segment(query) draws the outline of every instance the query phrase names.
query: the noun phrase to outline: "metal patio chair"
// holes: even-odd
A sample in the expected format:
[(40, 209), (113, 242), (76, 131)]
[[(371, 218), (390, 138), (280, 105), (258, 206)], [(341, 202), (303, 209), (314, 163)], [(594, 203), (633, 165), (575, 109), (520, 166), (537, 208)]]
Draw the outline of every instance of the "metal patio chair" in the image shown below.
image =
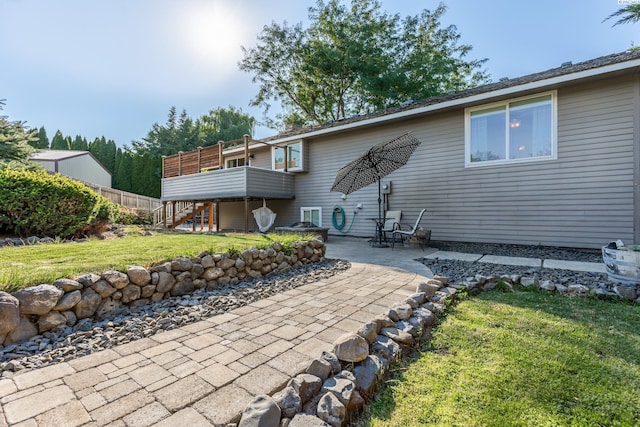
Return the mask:
[(417, 235), (416, 234), (419, 229), (419, 226), (423, 216), (427, 209), (422, 209), (418, 216), (416, 221), (414, 225), (410, 230), (406, 230), (398, 229), (393, 231), (392, 240), (392, 249), (394, 248), (395, 244), (396, 237), (400, 237), (400, 242), (404, 243), (404, 240), (412, 237)]

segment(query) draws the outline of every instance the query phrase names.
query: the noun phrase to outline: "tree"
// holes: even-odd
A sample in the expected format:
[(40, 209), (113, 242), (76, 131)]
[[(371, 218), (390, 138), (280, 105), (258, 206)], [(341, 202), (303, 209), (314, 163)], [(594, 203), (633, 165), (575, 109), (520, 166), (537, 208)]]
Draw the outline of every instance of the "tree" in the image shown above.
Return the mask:
[(73, 140), (70, 145), (70, 149), (72, 150), (87, 151), (88, 149), (88, 145), (86, 139), (79, 135), (76, 135), (76, 136)]
[(180, 151), (191, 151), (200, 146), (208, 146), (216, 144), (220, 140), (228, 141), (240, 138), (245, 134), (252, 134), (256, 123), (254, 118), (232, 107), (215, 109), (195, 120), (189, 117), (185, 110), (178, 116), (174, 106), (169, 111), (168, 119), (165, 125), (153, 124), (151, 129), (142, 141), (133, 141), (132, 145), (134, 150), (139, 154), (149, 153), (158, 156), (176, 154)]
[(59, 129), (55, 134), (51, 142), (51, 147), (49, 147), (53, 150), (68, 150), (69, 146), (67, 140), (63, 135)]
[(259, 82), (260, 88), (251, 105), (263, 107), (266, 115), (272, 101), (280, 101), (284, 112), (280, 123), (320, 124), (357, 114), (363, 114), (405, 102), (443, 94), (452, 90), (461, 90), (488, 81), (488, 75), (481, 68), (486, 60), (466, 60), (472, 46), (459, 44), (460, 36), (455, 26), (441, 28), (440, 21), (447, 8), (441, 3), (433, 12), (425, 9), (418, 16), (410, 16), (402, 20), (400, 16), (383, 13), (379, 0), (352, 0), (349, 7), (336, 0), (317, 0), (316, 6), (309, 9), (310, 27), (304, 30), (300, 24), (290, 26), (273, 23), (264, 27), (258, 38), (258, 46), (248, 49), (243, 46), (244, 57), (239, 65), (241, 70), (252, 73), (254, 82)]
[[(36, 130), (31, 130), (24, 125), (24, 122), (18, 121), (10, 121), (7, 116), (0, 116), (0, 169), (8, 167), (31, 168), (35, 166), (28, 160), (34, 149), (30, 144), (37, 140)], [(0, 111), (4, 106), (4, 100), (0, 100)]]
[(632, 24), (637, 23), (640, 19), (640, 4), (630, 4), (621, 8), (607, 17), (602, 22), (606, 21), (612, 18), (619, 17), (621, 18), (612, 25), (615, 26), (621, 24)]
[(36, 149), (48, 149), (49, 147), (49, 140), (47, 136), (46, 131), (44, 127), (40, 127), (37, 134), (37, 141), (34, 141), (29, 144)]

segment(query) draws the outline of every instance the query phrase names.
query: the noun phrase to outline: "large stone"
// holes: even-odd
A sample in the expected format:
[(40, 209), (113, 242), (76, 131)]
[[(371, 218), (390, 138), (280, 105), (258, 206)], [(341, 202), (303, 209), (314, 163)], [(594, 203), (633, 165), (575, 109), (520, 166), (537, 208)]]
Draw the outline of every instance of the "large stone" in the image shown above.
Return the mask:
[(151, 276), (149, 272), (144, 267), (138, 266), (129, 266), (127, 270), (127, 274), (131, 283), (143, 287), (151, 282)]
[(429, 281), (418, 284), (416, 289), (416, 293), (424, 293), (427, 298), (434, 296), (437, 291), (442, 287), (442, 283), (436, 280), (427, 280)]
[(184, 280), (176, 283), (172, 288), (170, 292), (172, 296), (180, 296), (190, 294), (194, 292), (195, 288), (194, 284), (189, 278), (188, 280)]
[(103, 300), (96, 311), (95, 316), (99, 319), (103, 319), (110, 316), (114, 315), (125, 310), (121, 301), (119, 300), (113, 300), (112, 298), (108, 298)]
[(38, 317), (38, 328), (40, 334), (47, 331), (53, 330), (67, 323), (67, 318), (58, 311), (52, 311), (44, 315)]
[(327, 379), (331, 373), (331, 366), (329, 362), (323, 359), (318, 358), (313, 360), (306, 369), (305, 373), (317, 377), (321, 378), (323, 380)]
[(333, 374), (336, 374), (341, 371), (342, 368), (340, 362), (334, 353), (325, 351), (323, 351), (321, 355), (321, 359), (326, 360), (331, 366), (331, 370)]
[(330, 425), (323, 421), (319, 418), (315, 416), (302, 413), (297, 413), (289, 423), (287, 427), (330, 427)]
[(616, 286), (614, 287), (614, 291), (621, 297), (628, 300), (633, 301), (638, 297), (637, 292), (635, 287), (629, 286), (625, 286), (619, 285), (621, 286)]
[(236, 260), (232, 258), (224, 257), (218, 263), (217, 261), (217, 266), (223, 270), (227, 270), (235, 266), (236, 262)]
[(357, 334), (364, 338), (370, 343), (374, 342), (379, 331), (375, 322), (371, 321), (366, 323), (365, 323), (358, 329)]
[(286, 417), (291, 418), (298, 412), (302, 411), (302, 402), (301, 398), (293, 387), (289, 386), (273, 395), (273, 398), (282, 412), (282, 415)]
[(300, 374), (295, 377), (288, 382), (287, 386), (293, 388), (297, 392), (301, 399), (303, 403), (305, 403), (310, 400), (313, 396), (319, 392), (322, 386), (322, 379), (316, 376), (308, 374)]
[(415, 293), (409, 296), (405, 299), (405, 302), (410, 305), (412, 309), (415, 309), (425, 302), (426, 298), (426, 293), (422, 292), (418, 293)]
[(346, 418), (346, 407), (333, 393), (325, 393), (321, 398), (318, 404), (317, 413), (318, 417), (333, 427), (341, 427)]
[[(94, 283), (95, 283), (99, 280), (101, 280), (101, 276), (93, 273), (88, 273), (90, 274), (85, 274), (80, 276), (76, 278), (76, 281), (82, 285), (83, 285), (83, 288), (89, 287)], [(78, 289), (82, 291), (82, 288)], [(66, 291), (68, 290), (64, 289), (66, 293)]]
[(74, 308), (74, 312), (77, 318), (80, 319), (92, 317), (100, 304), (103, 298), (91, 288), (88, 288), (82, 291), (82, 297), (80, 301), (76, 304)]
[(376, 341), (371, 345), (371, 349), (372, 353), (379, 356), (383, 359), (387, 361), (391, 361), (395, 359), (400, 353), (400, 348), (399, 344), (394, 341), (386, 336), (378, 335)]
[(201, 278), (207, 281), (215, 280), (216, 279), (220, 277), (224, 276), (225, 273), (223, 269), (218, 267), (211, 267), (213, 268), (208, 268), (202, 273)]
[(556, 284), (552, 282), (549, 280), (544, 280), (540, 285), (540, 289), (541, 289), (552, 292), (556, 290)]
[(83, 284), (78, 281), (66, 278), (62, 278), (56, 280), (52, 285), (61, 289), (65, 292), (69, 292), (77, 290), (83, 290)]
[(355, 374), (357, 388), (362, 391), (368, 396), (373, 390), (381, 374), (382, 369), (384, 368), (384, 364), (378, 356), (374, 355), (369, 355), (364, 361), (354, 368), (354, 376)]
[(20, 321), (19, 300), (8, 293), (4, 292), (0, 292), (0, 335), (3, 335), (13, 330), (19, 325)]
[(329, 392), (333, 394), (346, 406), (351, 398), (352, 393), (355, 389), (355, 385), (354, 380), (340, 377), (338, 376), (334, 376), (324, 381), (322, 386), (321, 393)]
[(422, 328), (422, 324), (415, 324), (411, 322), (413, 320), (417, 318), (412, 317), (407, 321), (402, 321), (396, 322), (396, 328), (400, 331), (408, 333), (414, 338), (418, 337)]
[(410, 345), (415, 341), (412, 335), (406, 332), (400, 330), (396, 328), (383, 328), (381, 331), (381, 335), (385, 336), (400, 344), (405, 345)]
[(419, 308), (413, 311), (413, 316), (421, 318), (423, 322), (425, 327), (433, 326), (435, 323), (437, 319), (434, 313), (427, 309), (422, 307), (419, 307)]
[(54, 307), (53, 310), (58, 311), (66, 311), (72, 309), (81, 299), (81, 290), (74, 290), (63, 295), (63, 296)]
[(107, 298), (113, 295), (117, 290), (116, 288), (103, 279), (102, 279), (91, 285), (91, 288), (99, 294), (103, 298)]
[(66, 320), (66, 324), (69, 326), (73, 326), (77, 322), (77, 318), (74, 312), (72, 311), (65, 311), (60, 313), (64, 316), (65, 316)]
[(358, 362), (363, 360), (369, 355), (369, 343), (362, 337), (356, 334), (345, 334), (338, 338), (334, 343), (333, 351), (338, 359), (345, 362)]
[[(150, 284), (143, 286), (141, 289), (141, 298), (148, 298), (152, 296), (156, 291), (156, 286), (151, 284)], [(206, 287), (206, 283), (205, 281), (205, 285)]]
[(44, 315), (54, 308), (64, 293), (61, 289), (51, 285), (45, 284), (40, 285), (23, 289), (14, 293), (13, 296), (19, 300), (19, 306), (20, 314), (24, 315), (28, 315), (32, 314), (37, 315)]
[(412, 314), (412, 309), (410, 305), (406, 303), (399, 303), (401, 304), (396, 304), (390, 307), (387, 314), (389, 318), (395, 322), (402, 320), (406, 320), (410, 318)]
[(129, 281), (128, 276), (124, 273), (118, 271), (112, 270), (108, 270), (102, 274), (102, 278), (108, 282), (109, 284), (117, 289), (122, 289), (128, 285), (129, 285)]
[(183, 257), (178, 257), (171, 261), (171, 270), (174, 271), (190, 271), (193, 266), (193, 263), (191, 259)]
[(378, 333), (382, 328), (387, 327), (391, 327), (395, 326), (395, 322), (388, 317), (389, 316), (383, 315), (382, 314), (372, 318), (374, 319), (370, 320), (376, 324), (377, 332)]
[(258, 395), (245, 407), (240, 421), (237, 427), (279, 427), (281, 415), (281, 411), (276, 402), (273, 398), (267, 395)]
[(6, 337), (4, 343), (5, 346), (9, 344), (15, 343), (27, 340), (33, 337), (38, 334), (38, 329), (36, 325), (26, 316), (20, 316), (20, 321), (16, 328), (9, 332)]
[(174, 285), (176, 281), (174, 276), (167, 272), (162, 271), (158, 273), (158, 282), (156, 287), (156, 291), (164, 293), (169, 292)]
[(130, 284), (121, 290), (122, 292), (122, 296), (121, 301), (125, 304), (136, 300), (140, 298), (141, 293), (141, 289), (138, 285)]
[(210, 255), (205, 255), (205, 256), (201, 258), (201, 264), (204, 269), (210, 268), (215, 266), (215, 262), (212, 256)]

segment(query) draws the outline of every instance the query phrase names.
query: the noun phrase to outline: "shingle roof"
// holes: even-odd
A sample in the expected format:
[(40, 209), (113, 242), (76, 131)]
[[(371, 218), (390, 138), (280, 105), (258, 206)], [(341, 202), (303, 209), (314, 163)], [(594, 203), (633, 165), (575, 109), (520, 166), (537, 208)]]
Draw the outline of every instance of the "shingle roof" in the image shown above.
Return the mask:
[(412, 110), (427, 106), (440, 104), (449, 101), (458, 100), (527, 84), (586, 71), (633, 60), (640, 59), (640, 49), (600, 57), (598, 58), (574, 64), (570, 63), (544, 71), (510, 79), (503, 79), (499, 81), (456, 92), (452, 92), (439, 96), (417, 101), (406, 103), (401, 106), (395, 107), (365, 115), (355, 116), (319, 125), (285, 131), (277, 135), (260, 140), (267, 142), (326, 129), (342, 126), (370, 119)]

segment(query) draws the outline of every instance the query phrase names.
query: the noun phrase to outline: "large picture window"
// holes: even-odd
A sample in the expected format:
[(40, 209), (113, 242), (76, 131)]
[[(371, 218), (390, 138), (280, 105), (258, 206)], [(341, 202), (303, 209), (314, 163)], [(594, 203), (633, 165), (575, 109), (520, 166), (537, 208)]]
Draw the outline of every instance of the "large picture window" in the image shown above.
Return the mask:
[(549, 93), (478, 107), (468, 108), (465, 113), (466, 166), (473, 166), (552, 159), (556, 159), (556, 92)]

